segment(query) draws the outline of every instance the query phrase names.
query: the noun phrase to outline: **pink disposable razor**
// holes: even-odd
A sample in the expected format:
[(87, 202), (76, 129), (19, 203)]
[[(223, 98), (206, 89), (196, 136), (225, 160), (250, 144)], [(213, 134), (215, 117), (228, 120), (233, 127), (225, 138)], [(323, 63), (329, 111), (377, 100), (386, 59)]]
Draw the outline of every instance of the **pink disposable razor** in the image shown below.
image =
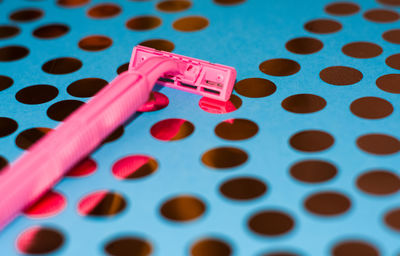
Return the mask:
[(89, 101), (73, 113), (55, 129), (35, 144), (9, 167), (2, 171), (0, 182), (0, 193), (3, 197), (0, 201), (0, 230), (11, 221), (23, 210), (31, 205), (60, 180), (68, 170), (97, 148), (107, 136), (130, 117), (141, 106), (146, 102), (153, 87), (156, 82), (166, 86), (202, 95), (206, 97), (221, 101), (227, 101), (231, 94), (236, 76), (235, 68), (220, 65), (140, 46), (136, 46), (133, 51), (128, 71), (121, 74)]

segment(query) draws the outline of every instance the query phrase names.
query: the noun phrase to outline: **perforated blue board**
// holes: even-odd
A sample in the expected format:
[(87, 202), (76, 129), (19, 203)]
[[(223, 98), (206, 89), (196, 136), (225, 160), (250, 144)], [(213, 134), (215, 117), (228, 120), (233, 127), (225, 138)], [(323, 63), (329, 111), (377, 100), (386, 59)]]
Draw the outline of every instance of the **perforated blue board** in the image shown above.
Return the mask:
[[(0, 39), (0, 47), (19, 45), (29, 49), (29, 54), (20, 60), (0, 62), (0, 73), (15, 80), (11, 87), (0, 92), (0, 116), (11, 118), (19, 124), (15, 133), (0, 138), (1, 155), (11, 162), (24, 152), (14, 144), (19, 132), (35, 127), (56, 127), (59, 122), (50, 119), (46, 114), (47, 109), (56, 102), (67, 99), (88, 100), (69, 95), (66, 88), (76, 80), (93, 77), (111, 81), (116, 75), (117, 68), (128, 61), (133, 47), (142, 41), (160, 38), (173, 42), (176, 53), (235, 67), (238, 74), (237, 81), (249, 78), (265, 78), (275, 83), (277, 90), (271, 95), (259, 98), (247, 97), (234, 92), (242, 101), (242, 106), (235, 111), (224, 114), (208, 113), (199, 107), (200, 96), (166, 88), (160, 91), (169, 98), (170, 104), (164, 109), (142, 114), (126, 125), (122, 137), (103, 146), (91, 155), (97, 164), (97, 171), (88, 177), (63, 179), (54, 189), (64, 195), (67, 201), (66, 207), (55, 216), (44, 218), (19, 217), (0, 234), (0, 255), (19, 255), (16, 244), (18, 235), (31, 226), (40, 225), (54, 228), (63, 234), (65, 242), (50, 255), (106, 255), (104, 247), (114, 238), (129, 235), (148, 240), (152, 247), (153, 255), (189, 255), (192, 245), (206, 236), (223, 240), (231, 249), (231, 255), (261, 255), (268, 252), (285, 251), (302, 255), (330, 255), (336, 244), (348, 240), (360, 240), (373, 246), (380, 255), (399, 255), (399, 232), (385, 224), (384, 217), (388, 211), (399, 206), (400, 196), (397, 190), (389, 195), (376, 196), (366, 193), (356, 186), (356, 180), (361, 174), (374, 169), (389, 170), (397, 176), (400, 162), (398, 150), (392, 154), (382, 155), (371, 154), (360, 149), (356, 142), (360, 136), (371, 133), (381, 133), (399, 138), (399, 95), (378, 89), (375, 81), (382, 75), (399, 72), (385, 64), (385, 59), (399, 51), (399, 45), (385, 40), (381, 35), (386, 31), (399, 28), (399, 21), (384, 23), (371, 22), (362, 16), (365, 11), (375, 8), (390, 8), (372, 0), (352, 0), (362, 8), (352, 16), (334, 16), (323, 10), (332, 0), (280, 1), (248, 0), (233, 6), (219, 5), (210, 0), (195, 0), (189, 9), (174, 14), (157, 10), (155, 1), (138, 2), (125, 0), (112, 1), (123, 10), (113, 18), (91, 19), (86, 13), (92, 6), (104, 2), (95, 0), (76, 8), (64, 8), (49, 0), (37, 1), (5, 0), (0, 2), (1, 24), (14, 24), (21, 29), (15, 37)], [(77, 211), (79, 201), (87, 194), (104, 189), (121, 193), (128, 206), (118, 215), (106, 217), (81, 216)], [(206, 210), (199, 218), (186, 222), (174, 222), (162, 216), (159, 209), (168, 199), (185, 194), (195, 196), (206, 205)], [(112, 165), (125, 156), (140, 154), (151, 156), (158, 162), (158, 170), (145, 178), (132, 180), (117, 180), (112, 173)], [(320, 159), (335, 164), (338, 175), (325, 182), (310, 184), (294, 179), (289, 170), (294, 163), (308, 159)], [(304, 202), (310, 195), (324, 191), (335, 191), (346, 195), (351, 201), (350, 209), (336, 216), (323, 216), (315, 214), (306, 209)], [(281, 235), (259, 235), (249, 228), (248, 221), (255, 214), (264, 210), (276, 210), (284, 212), (294, 220), (294, 227)], [(229, 179), (244, 176), (254, 177), (266, 184), (268, 188), (265, 194), (253, 200), (237, 201), (224, 197), (219, 190), (220, 184)], [(221, 146), (239, 148), (248, 154), (248, 160), (239, 166), (222, 170), (208, 167), (201, 160), (202, 155), (209, 150)], [(168, 118), (180, 118), (191, 122), (196, 128), (191, 135), (181, 140), (164, 142), (153, 137), (149, 131), (155, 123)], [(245, 140), (231, 141), (217, 137), (213, 130), (220, 122), (232, 118), (246, 118), (257, 124), (260, 129), (255, 136)], [(314, 152), (297, 151), (289, 142), (292, 135), (304, 130), (322, 130), (334, 136), (334, 144), (325, 150)], [(389, 116), (377, 119), (360, 118), (350, 111), (350, 105), (354, 100), (366, 96), (380, 97), (391, 103), (395, 110)], [(57, 98), (43, 104), (31, 105), (20, 103), (15, 98), (16, 93), (26, 86), (36, 84), (51, 84), (59, 89)], [(301, 114), (285, 110), (280, 103), (289, 96), (304, 93), (317, 95), (326, 100), (326, 106), (318, 112)], [(322, 70), (331, 66), (349, 66), (361, 71), (364, 76), (360, 82), (346, 86), (336, 86), (324, 82), (319, 75)], [(271, 76), (260, 71), (259, 66), (264, 60), (286, 58), (300, 63), (301, 71), (289, 76)], [(382, 47), (383, 51), (378, 57), (363, 59), (346, 56), (341, 49), (344, 45), (356, 41), (372, 42)], [(63, 75), (48, 74), (40, 67), (47, 61), (59, 57), (73, 57), (82, 61), (82, 67), (75, 72)], [(285, 49), (286, 41), (303, 36), (317, 38), (323, 42), (323, 49), (313, 54), (296, 54)], [(344, 28), (335, 33), (319, 34), (308, 32), (302, 25), (317, 18), (328, 18), (340, 22)], [(200, 31), (184, 32), (174, 29), (172, 25), (176, 19), (191, 15), (199, 15), (208, 19), (209, 25)], [(68, 33), (56, 39), (40, 39), (31, 35), (34, 29), (47, 23), (64, 23), (70, 28)], [(105, 50), (92, 52), (79, 49), (78, 42), (84, 37), (98, 34), (112, 38), (113, 44)], [(130, 30), (124, 25), (128, 20), (138, 15), (151, 15), (161, 18), (162, 24), (154, 29), (141, 31)], [(8, 16), (19, 8), (37, 8), (45, 12), (42, 18), (28, 22), (15, 22)]]

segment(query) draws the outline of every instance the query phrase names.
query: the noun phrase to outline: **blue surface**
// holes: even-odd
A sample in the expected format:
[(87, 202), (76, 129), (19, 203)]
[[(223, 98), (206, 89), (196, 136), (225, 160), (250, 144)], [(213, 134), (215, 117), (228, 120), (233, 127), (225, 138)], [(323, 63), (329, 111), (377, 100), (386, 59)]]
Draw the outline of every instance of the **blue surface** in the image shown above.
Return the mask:
[[(15, 238), (25, 229), (38, 223), (56, 227), (66, 235), (66, 244), (53, 255), (102, 255), (105, 242), (122, 234), (136, 234), (150, 240), (154, 247), (154, 255), (187, 255), (191, 244), (202, 237), (210, 235), (221, 237), (230, 243), (236, 255), (258, 255), (262, 252), (278, 249), (287, 249), (306, 255), (327, 255), (335, 242), (348, 238), (361, 238), (374, 244), (383, 255), (394, 255), (400, 251), (399, 234), (387, 228), (381, 220), (387, 210), (399, 205), (400, 195), (377, 197), (365, 195), (355, 187), (355, 179), (361, 173), (374, 168), (383, 168), (398, 172), (400, 159), (398, 154), (383, 157), (370, 155), (357, 148), (355, 141), (361, 135), (373, 132), (385, 133), (399, 138), (399, 96), (382, 91), (374, 83), (380, 75), (397, 72), (385, 65), (385, 58), (399, 51), (399, 46), (384, 41), (381, 36), (384, 31), (399, 27), (400, 23), (376, 24), (362, 18), (362, 12), (380, 5), (372, 0), (357, 0), (362, 11), (350, 17), (334, 17), (344, 25), (340, 32), (328, 35), (316, 35), (303, 30), (303, 24), (312, 19), (330, 16), (324, 12), (324, 7), (331, 0), (279, 1), (247, 0), (244, 4), (228, 7), (218, 6), (210, 0), (197, 0), (189, 10), (174, 14), (163, 13), (156, 10), (154, 1), (140, 3), (122, 0), (116, 1), (123, 9), (121, 14), (111, 19), (97, 20), (86, 17), (85, 11), (100, 0), (76, 9), (59, 8), (53, 1), (23, 1), (5, 0), (0, 5), (2, 12), (0, 24), (9, 24), (8, 13), (23, 7), (39, 7), (46, 15), (37, 21), (17, 25), (23, 30), (18, 36), (0, 41), (0, 47), (13, 44), (27, 46), (30, 50), (29, 57), (13, 62), (0, 62), (0, 73), (14, 78), (14, 85), (0, 93), (0, 115), (12, 118), (20, 124), (16, 133), (0, 139), (1, 152), (10, 162), (23, 152), (15, 146), (14, 140), (19, 132), (32, 127), (55, 127), (58, 123), (47, 118), (46, 111), (51, 104), (64, 99), (75, 99), (66, 93), (66, 87), (73, 81), (88, 77), (96, 77), (111, 81), (116, 75), (117, 67), (128, 61), (133, 46), (144, 40), (158, 38), (168, 39), (175, 44), (175, 53), (236, 67), (239, 80), (251, 77), (267, 78), (277, 84), (277, 91), (269, 97), (254, 99), (241, 96), (243, 107), (231, 113), (216, 116), (198, 108), (199, 96), (165, 88), (161, 90), (170, 100), (169, 106), (162, 110), (141, 115), (125, 127), (125, 133), (119, 140), (105, 145), (92, 155), (98, 166), (97, 172), (91, 176), (77, 179), (65, 178), (55, 189), (65, 195), (68, 201), (66, 209), (55, 217), (37, 220), (21, 217), (0, 234), (1, 255), (18, 255), (15, 246)], [(99, 189), (110, 189), (120, 192), (128, 200), (128, 208), (116, 217), (105, 219), (84, 218), (77, 213), (77, 203), (84, 195)], [(260, 209), (281, 209), (291, 215), (296, 221), (295, 229), (287, 235), (275, 238), (264, 238), (251, 233), (246, 225), (248, 218)], [(188, 224), (172, 223), (162, 218), (158, 211), (162, 202), (177, 194), (190, 194), (198, 196), (208, 205), (204, 217)], [(316, 217), (305, 210), (302, 203), (311, 192), (333, 190), (342, 192), (352, 199), (352, 209), (342, 216), (329, 218)], [(218, 191), (219, 184), (229, 178), (243, 175), (255, 176), (266, 182), (269, 187), (267, 194), (253, 201), (239, 203), (224, 199)], [(288, 168), (295, 162), (309, 158), (327, 159), (338, 167), (338, 175), (326, 184), (304, 185), (290, 177)], [(112, 176), (111, 167), (118, 159), (131, 154), (145, 154), (154, 157), (159, 163), (158, 172), (144, 179), (129, 181), (119, 181)], [(225, 172), (212, 170), (201, 163), (200, 156), (211, 148), (224, 145), (241, 148), (249, 154), (249, 160), (241, 166)], [(288, 140), (294, 133), (306, 129), (321, 129), (335, 136), (335, 145), (328, 150), (312, 154), (296, 151), (290, 147)], [(260, 132), (254, 137), (245, 141), (231, 142), (220, 139), (213, 132), (215, 125), (228, 118), (247, 118), (259, 124)], [(149, 131), (153, 124), (166, 118), (183, 118), (195, 124), (195, 132), (184, 140), (173, 142), (162, 142), (153, 138)], [(352, 101), (363, 96), (376, 96), (391, 101), (395, 110), (391, 116), (379, 120), (362, 119), (350, 113), (349, 106)], [(281, 101), (292, 94), (311, 93), (324, 97), (328, 105), (321, 111), (311, 114), (300, 115), (288, 112), (281, 107)], [(364, 76), (361, 82), (350, 86), (334, 86), (323, 83), (318, 74), (323, 68), (335, 65), (351, 66), (361, 71)], [(22, 88), (34, 84), (52, 84), (61, 91), (57, 98), (44, 104), (31, 106), (16, 102), (14, 94)], [(272, 77), (259, 72), (258, 64), (271, 58), (287, 58), (295, 60), (301, 65), (301, 72), (287, 77)], [(75, 57), (83, 61), (83, 67), (76, 72), (65, 75), (51, 75), (41, 71), (41, 65), (50, 59), (63, 56)], [(346, 43), (365, 40), (379, 44), (384, 50), (382, 55), (371, 59), (357, 59), (346, 56), (340, 50)], [(289, 52), (283, 47), (290, 38), (309, 35), (324, 42), (324, 49), (313, 55), (297, 55)], [(191, 33), (178, 32), (172, 28), (172, 21), (187, 15), (203, 15), (211, 24), (204, 30)], [(41, 40), (33, 37), (31, 33), (37, 26), (53, 22), (60, 22), (70, 25), (71, 32), (57, 39)], [(162, 19), (162, 25), (154, 30), (139, 32), (128, 30), (124, 24), (129, 18), (145, 14), (156, 15)], [(91, 34), (103, 34), (113, 39), (113, 45), (104, 51), (88, 52), (79, 49), (77, 44), (80, 39)]]

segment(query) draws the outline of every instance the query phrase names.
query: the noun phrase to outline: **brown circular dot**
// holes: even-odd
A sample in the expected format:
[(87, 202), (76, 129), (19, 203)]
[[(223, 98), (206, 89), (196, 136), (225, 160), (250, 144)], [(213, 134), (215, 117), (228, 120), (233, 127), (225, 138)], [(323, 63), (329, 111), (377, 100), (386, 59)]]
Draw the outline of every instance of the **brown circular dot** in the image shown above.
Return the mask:
[(97, 191), (87, 195), (82, 199), (78, 202), (78, 211), (81, 215), (85, 216), (96, 217), (107, 217), (114, 216), (121, 213), (125, 209), (127, 205), (126, 201), (123, 196), (118, 193), (110, 191), (104, 190), (100, 190), (102, 191)]
[(390, 56), (385, 60), (387, 61), (385, 61), (388, 66), (395, 69), (400, 70), (400, 54), (395, 54)]
[(124, 131), (124, 128), (125, 127), (121, 126), (119, 127), (112, 132), (102, 143), (109, 143), (115, 141), (121, 137), (123, 135)]
[(310, 94), (296, 94), (298, 95), (293, 95), (288, 97), (282, 101), (282, 107), (288, 111), (295, 113), (311, 113), (319, 111), (323, 109), (326, 105), (326, 100), (321, 97), (316, 95)]
[(120, 74), (128, 70), (129, 68), (129, 63), (125, 63), (121, 65), (120, 65), (117, 70), (117, 74)]
[(228, 119), (218, 124), (215, 128), (215, 134), (219, 137), (223, 139), (230, 140), (242, 140), (250, 138), (257, 134), (259, 128), (257, 124), (249, 120), (245, 119)]
[(369, 171), (362, 174), (358, 177), (356, 183), (359, 189), (366, 193), (374, 195), (389, 195), (398, 192), (400, 189), (400, 178), (396, 174), (389, 171), (383, 170), (372, 170), (374, 171)]
[(135, 30), (139, 31), (148, 30), (154, 29), (160, 26), (162, 22), (161, 19), (155, 16), (137, 16), (139, 17), (135, 17), (127, 21), (126, 25), (128, 29)]
[(7, 136), (13, 133), (17, 130), (18, 126), (18, 124), (17, 122), (10, 118), (4, 117), (0, 117), (0, 138), (3, 137)]
[(28, 149), (45, 135), (53, 129), (49, 129), (51, 128), (37, 127), (39, 128), (33, 128), (22, 131), (16, 138), (15, 142), (18, 147), (24, 150)]
[(286, 234), (292, 230), (295, 224), (293, 218), (284, 212), (272, 210), (262, 211), (252, 215), (248, 221), (248, 225), (251, 231), (252, 231), (259, 235), (266, 236), (278, 236)]
[(328, 133), (323, 131), (315, 130), (305, 130), (307, 131), (302, 131), (295, 134), (290, 138), (290, 144), (294, 149), (305, 152), (316, 152), (325, 150), (331, 147), (334, 143), (334, 138)]
[(304, 160), (294, 164), (290, 168), (290, 173), (292, 177), (299, 181), (309, 183), (319, 183), (328, 181), (335, 177), (337, 173), (337, 168), (332, 164), (326, 161), (320, 160)]
[(13, 45), (14, 46), (9, 46), (1, 47), (0, 50), (0, 62), (7, 61), (13, 61), (21, 59), (25, 57), (29, 54), (29, 50), (26, 47)]
[(112, 39), (108, 37), (100, 35), (92, 35), (94, 36), (89, 36), (84, 38), (79, 41), (78, 46), (82, 49), (88, 51), (100, 51), (106, 49), (112, 45)]
[(241, 95), (246, 97), (255, 98), (265, 97), (273, 94), (276, 90), (276, 85), (272, 82), (266, 79), (260, 78), (248, 78), (240, 81), (235, 84), (235, 91)]
[(197, 241), (191, 246), (190, 251), (190, 255), (193, 256), (228, 256), (232, 255), (232, 248), (227, 242), (217, 238), (208, 237)]
[(106, 3), (102, 4), (99, 4), (94, 6), (89, 9), (87, 13), (89, 17), (94, 18), (100, 19), (103, 18), (109, 18), (113, 17), (117, 15), (121, 12), (121, 8), (118, 5), (110, 3)]
[(82, 62), (79, 60), (75, 58), (69, 57), (61, 57), (63, 58), (59, 58), (53, 59), (43, 64), (42, 69), (45, 72), (51, 74), (66, 74), (74, 72), (78, 70), (82, 67)]
[(61, 232), (56, 229), (48, 227), (40, 226), (34, 226), (24, 231), (17, 239), (16, 246), (19, 251), (24, 254), (37, 255), (41, 255), (50, 253), (54, 252), (60, 248), (64, 244), (64, 240), (65, 240), (64, 236)]
[(295, 61), (289, 59), (285, 59), (279, 58), (277, 59), (273, 59), (267, 60), (261, 63), (259, 66), (260, 71), (268, 75), (275, 76), (287, 76), (292, 75), (300, 71), (300, 65)]
[(313, 194), (306, 198), (304, 205), (307, 210), (312, 213), (317, 215), (324, 216), (335, 216), (343, 214), (349, 210), (351, 206), (351, 202), (349, 198), (343, 194), (331, 191), (323, 191), (325, 192), (320, 192)]
[(329, 84), (341, 86), (346, 85), (351, 85), (357, 83), (362, 80), (363, 76), (361, 72), (356, 69), (350, 67), (342, 66), (333, 66), (323, 69), (319, 74), (321, 79), (325, 82)]
[(239, 166), (246, 162), (248, 158), (248, 156), (246, 152), (240, 149), (231, 147), (219, 147), (210, 150), (206, 152), (202, 155), (201, 160), (205, 165), (211, 168), (222, 169), (231, 168)]
[(363, 59), (368, 58), (372, 58), (380, 55), (383, 51), (383, 49), (378, 45), (373, 43), (367, 42), (354, 42), (352, 43), (346, 44), (346, 45), (342, 47), (342, 51), (345, 55), (356, 58), (361, 58)]
[(382, 4), (392, 6), (400, 6), (400, 0), (376, 0)]
[(64, 100), (55, 103), (48, 108), (47, 112), (47, 116), (53, 120), (58, 121), (62, 121), (66, 118), (73, 112), (77, 109), (82, 105), (85, 103), (77, 100)]
[(69, 28), (67, 25), (61, 24), (50, 24), (42, 26), (41, 26), (37, 28), (33, 31), (33, 35), (38, 38), (45, 39), (51, 39), (60, 37), (64, 35), (69, 32)]
[(140, 45), (156, 49), (157, 50), (171, 52), (174, 50), (175, 46), (173, 43), (167, 40), (161, 39), (151, 39), (153, 40), (148, 40), (144, 41), (139, 44)]
[(108, 82), (102, 79), (98, 78), (85, 78), (76, 81), (70, 84), (67, 88), (67, 92), (71, 95), (77, 97), (85, 98), (94, 96), (95, 94), (108, 84)]
[(173, 24), (173, 28), (179, 31), (186, 32), (191, 32), (198, 31), (204, 29), (209, 25), (209, 21), (205, 17), (199, 16), (185, 16), (187, 17), (180, 18), (174, 21)]
[(63, 7), (73, 8), (82, 6), (89, 3), (91, 1), (89, 0), (57, 0), (57, 4)]
[(166, 119), (158, 122), (151, 127), (150, 132), (153, 137), (160, 140), (165, 141), (174, 141), (183, 139), (187, 137), (192, 134), (195, 128), (193, 124), (187, 120), (181, 119), (171, 118), (173, 119)]
[(234, 5), (243, 3), (247, 0), (213, 0), (214, 2), (214, 3), (222, 5)]
[(165, 12), (178, 12), (186, 10), (191, 7), (191, 2), (186, 0), (164, 0), (166, 1), (159, 2), (156, 6), (158, 10)]
[(386, 117), (390, 115), (393, 111), (393, 107), (391, 103), (386, 100), (376, 97), (364, 97), (356, 100), (351, 103), (350, 108), (351, 112), (355, 115), (362, 118), (369, 119), (378, 119)]
[(300, 38), (296, 38), (292, 39), (285, 44), (286, 49), (290, 51), (291, 52), (298, 54), (310, 54), (315, 53), (319, 51), (323, 48), (323, 43), (319, 40), (314, 38), (306, 37), (298, 37)]
[(357, 4), (349, 2), (337, 2), (330, 4), (325, 7), (325, 11), (330, 14), (332, 15), (339, 16), (343, 16), (352, 15), (358, 12), (359, 12), (360, 8)]
[(377, 87), (384, 91), (391, 93), (400, 94), (400, 74), (388, 74), (380, 77), (376, 80)]
[(386, 213), (384, 217), (384, 220), (387, 226), (394, 230), (398, 232), (400, 232), (400, 208), (395, 208)]
[(116, 256), (150, 256), (153, 250), (152, 245), (150, 242), (142, 238), (138, 237), (128, 236), (124, 236), (126, 237), (121, 237), (110, 241), (105, 245), (104, 249), (109, 255)]
[(32, 105), (45, 103), (52, 100), (57, 97), (58, 93), (58, 89), (56, 87), (49, 85), (41, 84), (39, 85), (35, 85), (26, 87), (18, 91), (15, 97), (19, 102)]
[(7, 159), (6, 159), (2, 156), (0, 156), (0, 175), (2, 170), (3, 171), (5, 167), (9, 166), (8, 165), (8, 163)]
[(42, 17), (43, 16), (43, 12), (39, 9), (36, 9), (33, 8), (29, 9), (24, 9), (13, 12), (10, 16), (10, 19), (14, 21), (21, 22), (27, 22), (36, 20)]
[(382, 36), (384, 40), (385, 40), (391, 43), (396, 44), (400, 44), (400, 29), (394, 29), (392, 30), (386, 31)]
[(163, 217), (169, 220), (179, 222), (193, 221), (193, 220), (197, 219), (203, 215), (206, 209), (206, 205), (200, 199), (193, 196), (187, 195), (181, 195), (172, 198), (163, 203), (160, 209), (160, 212)]
[(342, 28), (342, 24), (334, 20), (328, 19), (316, 19), (308, 22), (304, 25), (304, 28), (310, 32), (318, 34), (327, 34), (334, 33), (340, 31)]
[(118, 160), (117, 162), (113, 164), (112, 168), (112, 172), (114, 176), (118, 179), (123, 180), (127, 180), (138, 179), (146, 177), (156, 172), (158, 168), (158, 163), (154, 158), (144, 155), (131, 155), (133, 156), (128, 156)]
[(367, 135), (360, 136), (357, 140), (357, 144), (359, 148), (366, 152), (371, 154), (382, 155), (387, 155), (394, 154), (400, 151), (400, 141), (396, 138), (388, 135), (382, 134), (365, 134)]
[(0, 75), (0, 91), (4, 90), (10, 87), (11, 87), (14, 82), (10, 77), (6, 76)]
[(391, 10), (379, 9), (373, 9), (364, 13), (364, 18), (371, 21), (381, 23), (386, 23), (393, 22), (397, 21), (400, 17), (400, 15), (396, 12)]
[(220, 192), (226, 197), (230, 199), (243, 201), (255, 199), (265, 194), (267, 187), (265, 183), (258, 179), (250, 177), (237, 177), (224, 182), (220, 187)]
[(16, 36), (17, 35), (20, 33), (20, 29), (18, 27), (10, 25), (4, 25), (0, 26), (0, 39), (4, 39)]
[(378, 250), (372, 245), (366, 242), (357, 240), (347, 240), (349, 241), (344, 241), (337, 244), (332, 248), (332, 256), (351, 256), (360, 255), (367, 256), (379, 256), (380, 254)]
[(300, 256), (300, 255), (295, 253), (283, 251), (279, 251), (277, 252), (273, 252), (264, 254), (261, 256)]

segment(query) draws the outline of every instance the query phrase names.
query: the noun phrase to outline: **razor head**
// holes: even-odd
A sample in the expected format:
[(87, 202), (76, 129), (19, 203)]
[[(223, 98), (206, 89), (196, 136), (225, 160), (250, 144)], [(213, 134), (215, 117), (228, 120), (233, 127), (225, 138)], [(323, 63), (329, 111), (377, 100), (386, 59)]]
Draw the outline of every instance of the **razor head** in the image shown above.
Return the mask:
[(133, 50), (129, 66), (129, 70), (136, 68), (140, 63), (149, 58), (154, 57), (166, 57), (182, 63), (187, 67), (183, 74), (165, 73), (159, 78), (157, 83), (165, 86), (201, 95), (205, 97), (225, 102), (230, 98), (236, 78), (236, 70), (232, 67), (216, 64), (209, 63), (209, 62), (172, 53), (161, 51), (138, 45)]

